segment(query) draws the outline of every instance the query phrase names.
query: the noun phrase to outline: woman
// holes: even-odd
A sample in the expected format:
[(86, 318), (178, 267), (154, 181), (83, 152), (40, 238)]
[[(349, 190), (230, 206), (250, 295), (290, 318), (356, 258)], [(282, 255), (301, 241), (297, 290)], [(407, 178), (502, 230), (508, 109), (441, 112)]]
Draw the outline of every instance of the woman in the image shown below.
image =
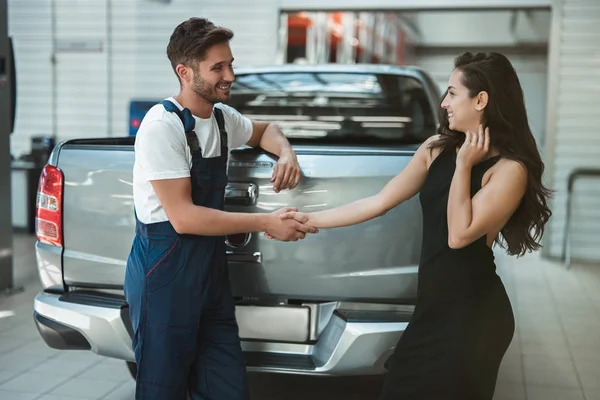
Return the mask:
[(381, 400), (470, 399), (492, 399), (500, 362), (514, 335), (514, 315), (504, 287), (496, 272), (491, 245), (498, 243), (512, 255), (520, 255), (539, 248), (544, 226), (551, 214), (546, 202), (551, 193), (542, 183), (543, 165), (528, 123), (521, 86), (515, 71), (507, 58), (497, 53), (464, 53), (455, 60), (455, 67), (441, 105), (439, 135), (430, 138), (419, 148), (411, 162), (376, 195), (333, 209), (312, 213), (288, 212), (282, 218), (308, 218), (307, 224), (316, 228), (331, 228), (357, 224), (379, 216), (420, 192), (424, 226), (418, 283), (418, 298), (414, 313), (389, 362), (389, 370), (381, 396)]

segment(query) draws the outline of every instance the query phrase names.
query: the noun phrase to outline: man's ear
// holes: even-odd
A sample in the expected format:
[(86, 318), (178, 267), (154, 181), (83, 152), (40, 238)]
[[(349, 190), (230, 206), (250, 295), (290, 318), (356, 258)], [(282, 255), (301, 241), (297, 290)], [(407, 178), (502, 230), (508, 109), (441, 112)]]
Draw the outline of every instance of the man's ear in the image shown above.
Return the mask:
[(192, 69), (188, 67), (183, 64), (178, 64), (175, 69), (176, 72), (182, 82), (189, 82), (193, 80), (193, 73)]
[(483, 111), (483, 110), (487, 105), (489, 100), (489, 96), (487, 92), (485, 91), (481, 91), (476, 97), (476, 102), (475, 107), (477, 111)]

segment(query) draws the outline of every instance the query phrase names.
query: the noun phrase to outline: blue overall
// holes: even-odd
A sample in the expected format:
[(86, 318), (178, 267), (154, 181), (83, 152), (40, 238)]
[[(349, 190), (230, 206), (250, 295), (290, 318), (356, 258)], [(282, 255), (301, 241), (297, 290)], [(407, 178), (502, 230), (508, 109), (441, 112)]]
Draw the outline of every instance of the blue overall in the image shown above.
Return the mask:
[[(245, 367), (235, 317), (235, 311), (228, 275), (224, 237), (178, 234), (169, 221), (147, 224), (142, 223), (136, 218), (136, 233), (127, 265), (124, 287), (134, 333), (133, 344), (137, 366), (136, 399), (151, 400), (157, 399), (184, 400), (187, 393), (194, 400), (247, 400), (248, 396)], [(227, 174), (228, 146), (223, 116), (220, 109), (213, 108), (220, 130), (221, 156), (212, 158), (204, 158), (195, 133), (195, 120), (187, 108), (181, 111), (170, 101), (162, 101), (167, 111), (176, 113), (183, 122), (192, 155), (191, 181), (193, 204), (223, 210)]]

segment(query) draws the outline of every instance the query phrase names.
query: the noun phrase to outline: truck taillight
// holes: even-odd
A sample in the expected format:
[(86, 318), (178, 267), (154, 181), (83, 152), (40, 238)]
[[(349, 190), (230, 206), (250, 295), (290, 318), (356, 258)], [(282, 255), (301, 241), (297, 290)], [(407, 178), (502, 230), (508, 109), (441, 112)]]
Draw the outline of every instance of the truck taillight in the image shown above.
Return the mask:
[(62, 217), (63, 175), (61, 170), (51, 165), (46, 165), (43, 169), (40, 177), (37, 194), (36, 215), (36, 235), (39, 241), (45, 243), (60, 247), (63, 247)]

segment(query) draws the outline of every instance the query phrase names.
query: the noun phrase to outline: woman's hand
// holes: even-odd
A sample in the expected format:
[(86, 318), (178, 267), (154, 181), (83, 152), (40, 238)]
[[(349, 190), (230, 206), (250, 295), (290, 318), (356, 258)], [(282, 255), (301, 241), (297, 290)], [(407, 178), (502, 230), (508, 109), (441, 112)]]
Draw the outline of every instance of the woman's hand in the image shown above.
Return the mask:
[(490, 135), (489, 128), (485, 128), (485, 132), (482, 124), (479, 126), (478, 132), (473, 132), (469, 131), (465, 132), (465, 141), (461, 147), (457, 155), (457, 165), (461, 165), (469, 168), (484, 160), (489, 153), (490, 145)]

